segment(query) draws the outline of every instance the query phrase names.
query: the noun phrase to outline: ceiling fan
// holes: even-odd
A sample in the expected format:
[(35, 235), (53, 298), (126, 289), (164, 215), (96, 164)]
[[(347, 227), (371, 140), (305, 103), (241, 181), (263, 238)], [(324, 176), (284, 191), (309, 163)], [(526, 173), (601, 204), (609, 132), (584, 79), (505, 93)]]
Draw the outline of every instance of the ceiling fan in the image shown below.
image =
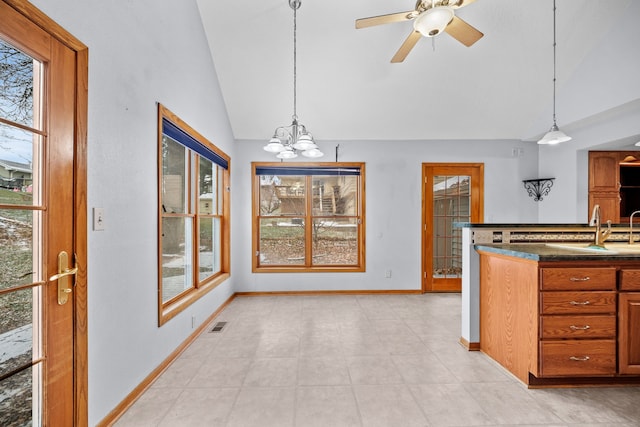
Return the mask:
[(422, 36), (433, 37), (444, 31), (468, 47), (472, 45), (482, 37), (483, 33), (455, 15), (454, 10), (472, 4), (476, 0), (417, 0), (415, 10), (378, 16), (363, 18), (356, 20), (356, 29), (396, 22), (413, 20), (413, 30), (400, 47), (392, 59), (392, 63), (402, 62)]

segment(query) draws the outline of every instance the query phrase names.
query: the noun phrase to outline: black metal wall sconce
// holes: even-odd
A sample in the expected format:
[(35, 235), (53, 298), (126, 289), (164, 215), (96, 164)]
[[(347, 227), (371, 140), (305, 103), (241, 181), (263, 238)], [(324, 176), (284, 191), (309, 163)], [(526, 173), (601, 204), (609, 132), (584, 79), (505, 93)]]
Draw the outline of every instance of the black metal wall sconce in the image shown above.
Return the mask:
[(553, 185), (553, 180), (556, 178), (544, 178), (542, 179), (537, 179), (523, 180), (524, 186), (528, 193), (529, 197), (534, 197), (534, 201), (539, 201), (543, 200), (543, 196), (549, 195), (550, 190)]

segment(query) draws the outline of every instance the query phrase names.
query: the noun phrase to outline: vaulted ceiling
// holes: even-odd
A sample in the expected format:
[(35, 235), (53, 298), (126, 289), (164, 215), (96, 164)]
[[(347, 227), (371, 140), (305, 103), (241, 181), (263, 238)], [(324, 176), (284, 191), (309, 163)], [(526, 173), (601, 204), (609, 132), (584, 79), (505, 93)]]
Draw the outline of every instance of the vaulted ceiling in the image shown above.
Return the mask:
[[(456, 11), (457, 15), (484, 33), (484, 37), (469, 48), (445, 33), (433, 38), (422, 38), (403, 63), (393, 64), (389, 61), (413, 28), (411, 22), (400, 22), (356, 30), (354, 22), (359, 18), (413, 10), (416, 3), (411, 0), (303, 0), (297, 15), (297, 114), (318, 141), (330, 140), (538, 139), (552, 124), (553, 28), (553, 0), (478, 0)], [(293, 111), (293, 12), (287, 0), (262, 0), (250, 2), (235, 0), (197, 0), (235, 137), (240, 140), (267, 140), (277, 126), (290, 124)], [(632, 0), (557, 0), (557, 52), (558, 124), (564, 128), (583, 118), (570, 114), (571, 102), (563, 97), (563, 88), (594, 50), (606, 45), (608, 35), (618, 27)]]

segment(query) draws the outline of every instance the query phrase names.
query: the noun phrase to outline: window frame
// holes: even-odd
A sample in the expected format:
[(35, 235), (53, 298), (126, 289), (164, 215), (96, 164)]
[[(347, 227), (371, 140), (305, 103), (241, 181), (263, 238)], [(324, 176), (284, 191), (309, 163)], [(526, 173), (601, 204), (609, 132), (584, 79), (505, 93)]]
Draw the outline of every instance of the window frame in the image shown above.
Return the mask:
[[(158, 219), (158, 279), (157, 283), (158, 327), (162, 325), (174, 317), (230, 277), (230, 172), (231, 164), (230, 157), (163, 105), (158, 102), (158, 131), (157, 152), (158, 171), (157, 175)], [(181, 217), (192, 221), (189, 237), (191, 244), (190, 249), (185, 248), (185, 254), (190, 253), (190, 260), (185, 260), (185, 265), (190, 266), (190, 279), (186, 279), (192, 285), (163, 302), (163, 219)], [(185, 199), (183, 202), (186, 212), (165, 212), (163, 201), (163, 138), (166, 134), (164, 125), (171, 132), (184, 132), (187, 143), (168, 136), (185, 149)], [(220, 270), (201, 281), (199, 268), (200, 254), (200, 219), (214, 217), (220, 219)], [(222, 195), (217, 191), (212, 201), (216, 207), (222, 201), (222, 208), (215, 214), (200, 212), (200, 158), (211, 161), (217, 172), (216, 183)]]
[[(366, 198), (365, 187), (365, 162), (297, 162), (293, 163), (273, 162), (252, 162), (252, 273), (297, 273), (320, 272), (366, 272), (365, 245), (366, 227), (365, 202)], [(260, 265), (260, 223), (262, 218), (269, 218), (260, 214), (260, 177), (257, 173), (257, 169), (268, 169), (271, 168), (285, 168), (307, 170), (322, 168), (359, 169), (356, 201), (357, 215), (337, 216), (339, 218), (356, 218), (358, 227), (357, 234), (357, 254), (358, 260), (357, 264), (342, 265), (338, 264), (324, 265), (313, 265), (311, 260), (313, 251), (312, 247), (313, 243), (312, 238), (313, 227), (311, 219), (315, 217), (324, 217), (328, 215), (314, 215), (312, 211), (313, 195), (313, 178), (321, 175), (306, 175), (307, 189), (305, 193), (304, 233), (305, 261), (304, 265)]]

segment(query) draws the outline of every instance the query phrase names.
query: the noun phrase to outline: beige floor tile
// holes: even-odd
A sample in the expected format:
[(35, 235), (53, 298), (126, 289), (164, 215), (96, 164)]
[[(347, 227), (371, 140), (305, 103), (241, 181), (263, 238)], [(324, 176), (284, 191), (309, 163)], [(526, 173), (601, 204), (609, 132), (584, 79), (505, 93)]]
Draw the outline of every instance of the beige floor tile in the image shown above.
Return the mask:
[(365, 385), (361, 386), (354, 386), (354, 391), (362, 419), (363, 426), (370, 427), (398, 427), (427, 426), (428, 422), (406, 386), (402, 385), (372, 386)]
[(321, 358), (300, 358), (298, 365), (298, 385), (302, 386), (325, 385), (349, 385), (351, 382), (345, 359), (341, 357), (325, 357)]
[(121, 418), (115, 426), (222, 426), (298, 427), (328, 426), (416, 426), (585, 427), (640, 427), (640, 387), (528, 390), (496, 363), (480, 352), (469, 352), (460, 345), (460, 294), (427, 294), (423, 295), (365, 295), (236, 297), (215, 320), (230, 322), (221, 333), (204, 333), (174, 362)]
[(222, 389), (189, 389), (184, 391), (176, 401), (173, 406), (158, 425), (160, 427), (199, 427), (203, 426), (212, 427), (225, 427), (228, 416), (239, 392), (238, 388), (226, 388)]
[(549, 411), (549, 409), (538, 403), (523, 385), (513, 382), (501, 383), (467, 383), (463, 384), (465, 389), (478, 403), (496, 424), (561, 424), (564, 422), (557, 415)]
[(295, 386), (297, 381), (297, 372), (298, 358), (268, 358), (266, 359), (255, 359), (252, 364), (244, 380), (244, 386), (253, 387), (274, 387)]
[(192, 378), (196, 376), (203, 363), (202, 359), (184, 358), (180, 357), (172, 363), (152, 385), (153, 388), (164, 388), (168, 387), (179, 388), (186, 386), (190, 382)]
[(157, 426), (176, 401), (177, 401), (183, 390), (179, 388), (150, 388), (140, 397), (114, 425), (114, 427), (138, 427)]
[(554, 413), (564, 422), (572, 424), (608, 424), (623, 423), (635, 420), (640, 426), (640, 395), (637, 388), (623, 388), (619, 389), (609, 388), (579, 388), (577, 389), (548, 389), (530, 390), (529, 393), (534, 400)]
[(254, 359), (246, 358), (209, 358), (201, 367), (188, 384), (189, 387), (200, 388), (235, 387), (241, 387), (252, 363)]
[(295, 407), (295, 388), (257, 388), (243, 387), (238, 396), (229, 417), (227, 427), (288, 427), (294, 425)]
[(314, 386), (312, 387), (299, 387), (297, 391), (296, 414), (296, 427), (356, 427), (361, 426), (359, 413), (351, 387), (345, 386)]
[(476, 426), (491, 425), (495, 422), (482, 408), (469, 392), (467, 392), (461, 384), (431, 384), (427, 385), (417, 385), (408, 387), (429, 421), (429, 425), (436, 427), (455, 426)]
[(289, 333), (265, 334), (260, 337), (258, 345), (256, 349), (255, 357), (259, 358), (280, 357), (297, 357), (299, 353), (300, 339), (298, 335), (290, 332)]
[(371, 385), (386, 384), (399, 384), (403, 383), (403, 379), (392, 361), (390, 357), (365, 356), (359, 357), (346, 357), (347, 364), (352, 384), (367, 384)]
[(411, 354), (409, 355), (395, 355), (390, 357), (402, 377), (405, 384), (429, 384), (440, 383), (442, 384), (459, 382), (446, 367), (441, 363), (437, 357), (428, 350), (422, 354), (418, 355)]
[(343, 355), (342, 349), (339, 338), (339, 334), (336, 332), (334, 333), (330, 333), (311, 335), (302, 335), (300, 342), (300, 357), (306, 358), (311, 357), (337, 357)]

